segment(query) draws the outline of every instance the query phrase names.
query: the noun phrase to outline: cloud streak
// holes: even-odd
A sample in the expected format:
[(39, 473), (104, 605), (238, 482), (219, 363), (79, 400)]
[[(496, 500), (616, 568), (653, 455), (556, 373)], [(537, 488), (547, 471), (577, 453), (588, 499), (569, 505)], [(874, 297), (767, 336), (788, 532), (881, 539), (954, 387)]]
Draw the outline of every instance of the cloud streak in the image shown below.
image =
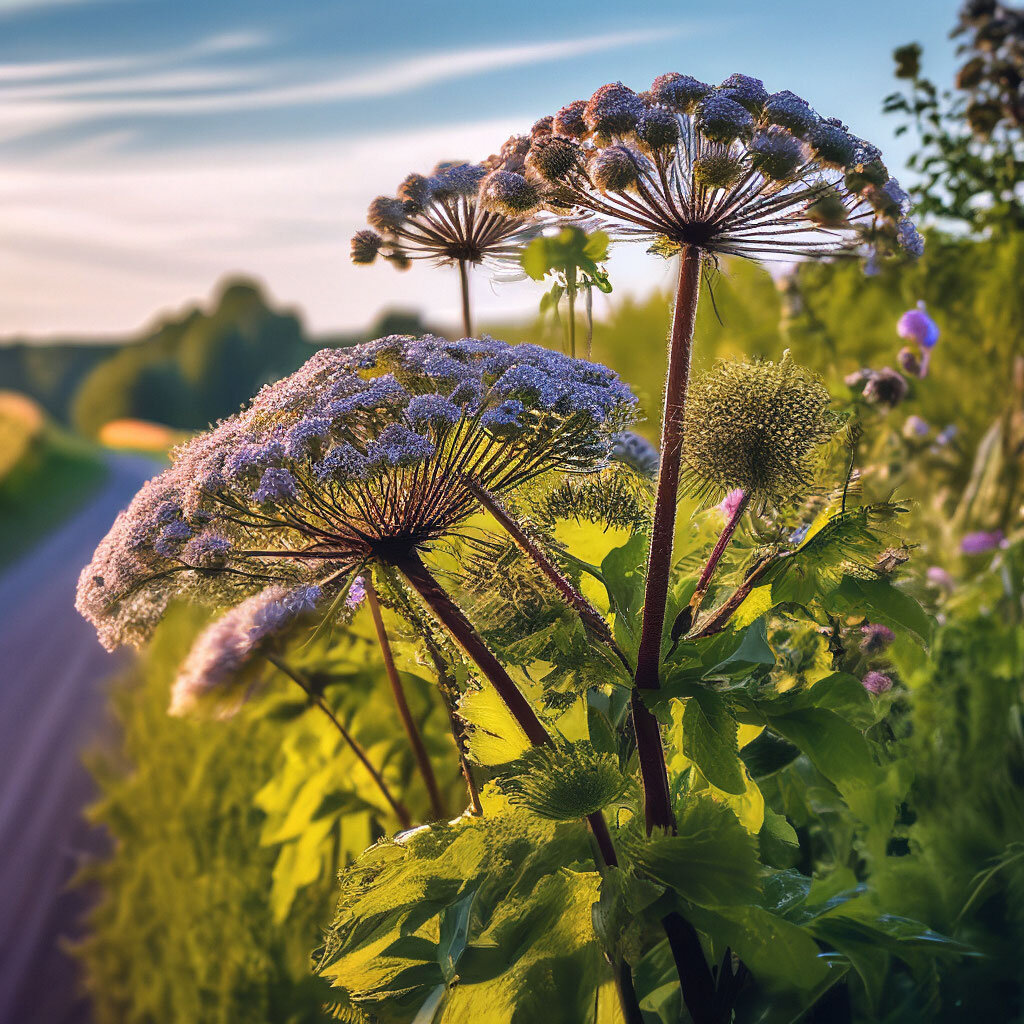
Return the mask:
[[(683, 32), (683, 27), (602, 34), (586, 37), (499, 46), (469, 48), (400, 57), (349, 74), (266, 86), (240, 87), (246, 83), (236, 78), (221, 83), (207, 81), (205, 90), (185, 92), (187, 79), (177, 86), (167, 78), (126, 77), (113, 74), (104, 79), (28, 88), (5, 84), (4, 75), (12, 79), (11, 66), (0, 67), (0, 141), (16, 139), (25, 135), (101, 119), (222, 114), (351, 102), (369, 98), (394, 96), (435, 84), (666, 40)], [(110, 94), (98, 99), (96, 93)]]

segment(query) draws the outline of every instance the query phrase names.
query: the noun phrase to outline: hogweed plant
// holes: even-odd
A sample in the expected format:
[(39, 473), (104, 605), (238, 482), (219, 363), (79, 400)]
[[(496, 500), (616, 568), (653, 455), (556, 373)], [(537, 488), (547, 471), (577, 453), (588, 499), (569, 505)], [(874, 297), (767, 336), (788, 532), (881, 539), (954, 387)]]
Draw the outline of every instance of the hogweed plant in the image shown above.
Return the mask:
[[(352, 240), (355, 262), (426, 260), (459, 266), (467, 338), (393, 337), (317, 353), (297, 373), (263, 389), (246, 408), (175, 450), (170, 468), (144, 486), (81, 572), (77, 604), (108, 647), (145, 643), (173, 602), (204, 603), (216, 613), (179, 670), (171, 711), (229, 714), (257, 693), (269, 667), (294, 682), (331, 720), (375, 786), (381, 840), (343, 869), (337, 912), (314, 959), (336, 1018), (361, 1024), (534, 1021), (722, 1024), (734, 1020), (791, 1021), (838, 989), (870, 1016), (885, 985), (926, 985), (927, 957), (964, 950), (916, 922), (891, 916), (859, 882), (887, 853), (909, 774), (887, 745), (889, 707), (903, 685), (890, 652), (904, 644), (927, 645), (933, 624), (895, 577), (909, 556), (897, 526), (905, 507), (892, 500), (858, 504), (850, 412), (837, 407), (822, 380), (790, 359), (722, 362), (689, 384), (699, 286), (708, 264), (723, 258), (798, 259), (921, 247), (903, 195), (874, 148), (788, 92), (769, 94), (757, 80), (735, 74), (716, 88), (670, 73), (641, 95), (615, 83), (543, 120), (481, 165), (445, 165), (371, 204), (370, 230)], [(618, 241), (638, 240), (680, 263), (659, 450), (628, 430), (637, 410), (633, 394), (611, 369), (552, 350), (471, 337), (467, 268), (496, 261), (514, 263), (546, 226), (594, 222)], [(351, 635), (368, 615), (391, 697), (430, 806), (420, 816), (326, 702), (316, 672), (294, 660), (297, 638)], [(404, 686), (396, 646), (409, 636), (437, 686), (469, 792), (467, 813), (453, 819)], [(848, 824), (848, 845), (812, 884), (818, 806)], [(535, 278), (569, 265), (555, 242), (580, 243), (576, 231), (545, 235)], [(685, 554), (672, 561), (679, 487), (696, 499)]]
[[(473, 335), (469, 275), (470, 268), (478, 266), (507, 273), (518, 271), (521, 248), (540, 233), (541, 226), (535, 215), (541, 209), (536, 192), (523, 182), (523, 192), (513, 196), (507, 182), (520, 177), (521, 158), (513, 152), (502, 152), (484, 163), (440, 163), (428, 177), (414, 172), (404, 179), (396, 196), (378, 196), (369, 206), (367, 218), (371, 228), (358, 231), (351, 240), (351, 259), (358, 265), (372, 264), (378, 256), (400, 269), (409, 268), (411, 260), (427, 260), (437, 265), (458, 267), (463, 328), (466, 337)], [(496, 180), (504, 181), (505, 201), (495, 207), (483, 205), (481, 201)]]

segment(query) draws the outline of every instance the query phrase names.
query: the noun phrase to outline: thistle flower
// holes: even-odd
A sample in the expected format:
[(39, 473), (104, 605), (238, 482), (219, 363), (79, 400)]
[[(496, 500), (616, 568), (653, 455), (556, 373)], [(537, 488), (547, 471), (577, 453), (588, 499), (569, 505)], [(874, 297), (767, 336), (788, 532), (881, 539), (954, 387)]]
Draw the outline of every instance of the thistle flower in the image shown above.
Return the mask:
[(531, 345), (512, 346), (490, 339), (450, 342), (430, 336), (417, 340), (395, 336), (350, 348), (321, 350), (292, 376), (264, 388), (246, 409), (175, 450), (171, 468), (146, 484), (117, 520), (80, 577), (76, 606), (96, 627), (105, 647), (144, 642), (174, 597), (226, 607), (271, 587), (320, 587), (325, 601), (342, 592), (364, 563), (392, 552), (408, 551), (452, 532), (477, 507), (471, 485), (499, 495), (545, 472), (595, 469), (607, 458), (614, 435), (628, 423), (635, 400), (628, 388), (607, 368)]
[(727, 493), (722, 501), (716, 506), (721, 515), (727, 522), (731, 521), (743, 502), (745, 492), (740, 488), (734, 488)]
[(693, 382), (687, 407), (683, 457), (690, 489), (701, 497), (739, 489), (748, 494), (752, 502), (762, 505), (792, 498), (811, 485), (813, 451), (835, 434), (842, 422), (829, 408), (832, 399), (824, 382), (814, 373), (793, 363), (787, 351), (780, 362), (720, 362), (714, 370)]
[[(400, 269), (406, 269), (412, 260), (428, 260), (440, 266), (458, 265), (461, 270), (467, 337), (471, 332), (468, 311), (468, 286), (465, 276), (466, 267), (482, 265), (492, 270), (519, 272), (518, 252), (539, 233), (542, 226), (534, 216), (540, 206), (535, 188), (521, 175), (522, 156), (512, 150), (479, 164), (451, 162), (439, 163), (429, 176), (412, 173), (402, 182), (396, 197), (380, 196), (371, 202), (366, 219), (374, 230), (361, 230), (352, 237), (352, 261), (364, 265), (373, 263), (378, 255)], [(480, 202), (481, 189), (491, 198), (486, 209)]]
[(238, 709), (251, 682), (245, 671), (264, 645), (287, 630), (297, 619), (315, 610), (324, 595), (316, 585), (291, 588), (273, 585), (246, 599), (217, 619), (201, 633), (188, 654), (173, 685), (169, 714), (186, 715), (207, 699), (215, 701), (220, 717), (226, 717)]
[(876, 696), (886, 692), (892, 689), (893, 683), (892, 679), (884, 673), (877, 671), (871, 671), (866, 674), (862, 680), (862, 684), (869, 693)]
[(861, 642), (861, 650), (868, 654), (876, 654), (883, 651), (895, 641), (895, 633), (889, 628), (879, 623), (869, 623), (862, 626), (861, 630), (863, 638)]
[(930, 585), (942, 590), (953, 590), (955, 587), (955, 580), (949, 572), (943, 568), (938, 566), (931, 566), (926, 572), (926, 577), (927, 581)]
[(839, 120), (821, 118), (805, 101), (788, 90), (770, 94), (760, 80), (735, 73), (715, 88), (683, 74), (659, 75), (647, 93), (638, 94), (619, 82), (603, 86), (587, 101), (576, 101), (553, 115), (550, 132), (533, 136), (525, 164), (537, 178), (543, 198), (552, 209), (602, 217), (621, 237), (645, 240), (666, 256), (689, 244), (710, 253), (764, 260), (823, 256), (868, 245), (875, 249), (901, 247), (916, 254), (921, 248), (920, 237), (906, 216), (910, 204), (905, 192), (888, 174), (875, 147), (851, 134)]

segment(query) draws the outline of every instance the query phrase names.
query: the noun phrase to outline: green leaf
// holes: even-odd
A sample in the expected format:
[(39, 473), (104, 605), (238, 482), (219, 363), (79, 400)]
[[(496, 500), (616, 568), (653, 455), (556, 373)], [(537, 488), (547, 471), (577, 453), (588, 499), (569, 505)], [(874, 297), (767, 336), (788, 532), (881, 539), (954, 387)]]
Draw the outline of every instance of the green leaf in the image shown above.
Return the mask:
[(923, 645), (930, 644), (934, 628), (934, 622), (917, 601), (888, 580), (865, 580), (853, 577), (846, 577), (836, 592), (835, 596), (839, 609), (851, 614), (864, 614), (874, 621), (899, 629), (909, 630)]
[(766, 730), (741, 750), (740, 757), (755, 780), (763, 779), (787, 766), (800, 756), (800, 749)]
[(709, 783), (725, 792), (738, 795), (746, 791), (746, 783), (741, 765), (737, 743), (738, 726), (735, 720), (728, 712), (722, 699), (711, 690), (700, 690), (686, 701), (682, 723), (682, 751), (694, 761)]
[(706, 798), (697, 797), (689, 799), (677, 821), (677, 836), (656, 835), (649, 838), (634, 832), (621, 833), (620, 845), (634, 865), (645, 874), (671, 888), (687, 901), (704, 906), (721, 906), (737, 904), (756, 897), (759, 887), (759, 867), (753, 838), (742, 826), (732, 811)]

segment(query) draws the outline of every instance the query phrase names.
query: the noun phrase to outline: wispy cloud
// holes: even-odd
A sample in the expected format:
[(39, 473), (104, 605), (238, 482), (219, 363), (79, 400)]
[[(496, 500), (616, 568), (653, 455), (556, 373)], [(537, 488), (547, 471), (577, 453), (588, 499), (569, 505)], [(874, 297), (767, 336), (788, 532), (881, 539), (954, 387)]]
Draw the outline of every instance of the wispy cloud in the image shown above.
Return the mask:
[(661, 41), (684, 32), (681, 26), (498, 46), (468, 48), (401, 57), (374, 63), (373, 67), (343, 75), (329, 75), (310, 80), (238, 88), (246, 83), (235, 78), (201, 88), (163, 80), (164, 87), (150, 76), (135, 77), (113, 74), (99, 80), (30, 87), (6, 84), (0, 67), (0, 141), (14, 139), (27, 134), (102, 119), (218, 114), (349, 102), (367, 98), (400, 95), (411, 90), (460, 79)]

